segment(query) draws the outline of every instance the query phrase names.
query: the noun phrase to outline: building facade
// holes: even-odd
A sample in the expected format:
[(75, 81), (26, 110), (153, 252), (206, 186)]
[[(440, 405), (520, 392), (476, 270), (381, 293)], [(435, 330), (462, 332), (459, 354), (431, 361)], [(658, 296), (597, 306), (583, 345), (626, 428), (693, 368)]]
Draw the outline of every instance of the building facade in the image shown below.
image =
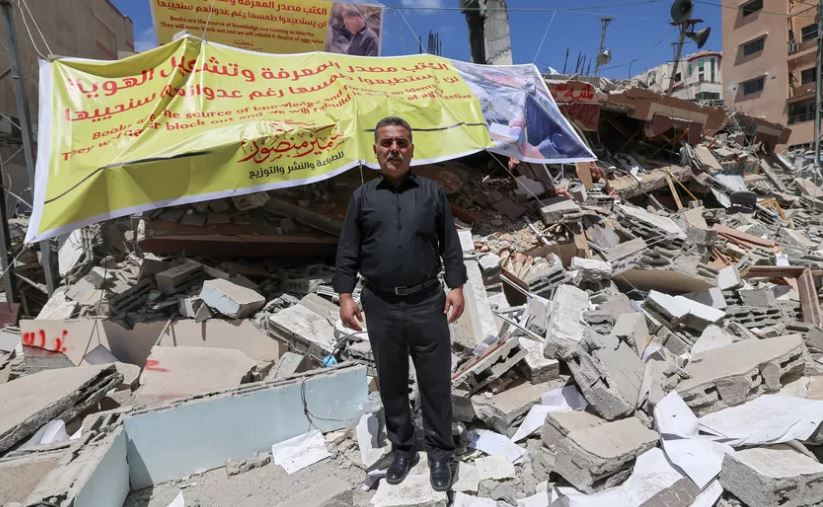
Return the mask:
[[(99, 59), (114, 59), (134, 51), (133, 25), (131, 19), (124, 15), (108, 0), (25, 0), (25, 2), (12, 2), (13, 17), (24, 85), (32, 121), (36, 130), (38, 110), (38, 82), (39, 72), (38, 59), (51, 53), (57, 56), (81, 57)], [(30, 191), (20, 144), (20, 134), (16, 126), (18, 114), (13, 88), (4, 24), (0, 23), (0, 126), (0, 159), (6, 184), (14, 194), (28, 198)], [(13, 207), (22, 203), (10, 201), (8, 206)]]
[[(677, 73), (674, 77), (674, 86), (672, 92), (672, 96), (686, 100), (712, 105), (719, 103), (722, 99), (723, 83), (721, 65), (722, 53), (713, 51), (700, 51), (685, 57), (678, 66)], [(634, 77), (647, 84), (650, 90), (667, 94), (672, 77), (673, 62), (667, 62)]]
[(725, 86), (723, 95), (726, 106), (730, 109), (785, 125), (793, 130), (786, 145), (790, 149), (806, 147), (813, 142), (817, 36), (816, 3), (805, 0), (747, 0), (722, 9), (722, 20)]

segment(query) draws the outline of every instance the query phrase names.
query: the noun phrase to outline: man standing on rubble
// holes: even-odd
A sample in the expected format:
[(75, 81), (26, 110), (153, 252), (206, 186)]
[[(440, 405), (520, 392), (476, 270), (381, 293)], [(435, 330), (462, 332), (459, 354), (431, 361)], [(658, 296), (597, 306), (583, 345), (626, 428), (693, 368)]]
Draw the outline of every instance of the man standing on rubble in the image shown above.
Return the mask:
[[(418, 460), (409, 397), (409, 355), (414, 363), (420, 396), (432, 487), (439, 492), (451, 486), (454, 443), (452, 432), (451, 378), (451, 344), (448, 324), (460, 317), (464, 307), (462, 287), (467, 279), (462, 250), (444, 189), (434, 181), (411, 174), (410, 166), (414, 149), (410, 125), (402, 118), (388, 117), (376, 123), (374, 151), (381, 169), (381, 176), (364, 184), (355, 191), (349, 203), (338, 246), (334, 287), (341, 297), (340, 318), (346, 326), (361, 332), (362, 315), (352, 296), (359, 270), (365, 280), (361, 296), (370, 341), (376, 364), (388, 435), (393, 447), (392, 462), (387, 471), (386, 481), (391, 484), (400, 484)], [(450, 290), (445, 295), (438, 278), (442, 260), (445, 270), (444, 280)]]

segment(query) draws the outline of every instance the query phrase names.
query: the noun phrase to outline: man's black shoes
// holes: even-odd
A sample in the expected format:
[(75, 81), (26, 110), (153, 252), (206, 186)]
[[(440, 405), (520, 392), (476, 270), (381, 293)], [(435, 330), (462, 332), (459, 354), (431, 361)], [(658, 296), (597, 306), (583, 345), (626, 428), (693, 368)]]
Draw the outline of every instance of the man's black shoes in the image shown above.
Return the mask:
[(429, 459), (430, 479), (431, 485), (434, 490), (439, 492), (446, 491), (451, 487), (452, 479), (452, 469), (451, 465), (452, 461), (451, 457), (444, 457), (446, 458)]
[(386, 473), (386, 480), (388, 484), (396, 485), (402, 482), (406, 477), (410, 471), (419, 461), (419, 457), (416, 452), (408, 453), (394, 452), (392, 462), (389, 466)]

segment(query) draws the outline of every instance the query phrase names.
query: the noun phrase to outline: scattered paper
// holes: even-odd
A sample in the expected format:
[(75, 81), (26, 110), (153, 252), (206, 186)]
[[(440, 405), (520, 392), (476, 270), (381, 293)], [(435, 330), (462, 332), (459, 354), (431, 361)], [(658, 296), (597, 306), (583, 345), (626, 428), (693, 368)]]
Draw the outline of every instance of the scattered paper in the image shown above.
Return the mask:
[(807, 440), (823, 422), (823, 401), (777, 395), (763, 395), (756, 399), (738, 406), (731, 407), (706, 415), (699, 419), (700, 430), (716, 436), (715, 440), (734, 447), (783, 443), (793, 440)]
[(734, 451), (731, 447), (708, 438), (700, 436), (698, 431), (699, 423), (695, 415), (682, 399), (677, 392), (671, 392), (654, 407), (654, 417), (656, 428), (661, 435), (662, 447), (670, 461), (679, 467), (701, 489), (711, 482), (720, 473), (725, 454)]
[(548, 492), (545, 483), (543, 490), (531, 496), (521, 499), (517, 499), (517, 507), (547, 507), (550, 505)]
[(517, 442), (529, 436), (541, 428), (545, 422), (547, 414), (554, 412), (579, 410), (583, 410), (589, 405), (576, 386), (570, 385), (564, 387), (552, 390), (545, 393), (541, 396), (541, 404), (532, 406), (520, 426), (511, 438), (511, 442)]
[(526, 454), (526, 450), (517, 445), (504, 435), (493, 431), (480, 429), (467, 432), (468, 442), (468, 446), (490, 455), (503, 455), (512, 463), (518, 463)]
[(376, 470), (368, 471), (366, 479), (361, 487), (362, 490), (367, 491), (375, 488), (381, 479), (386, 476), (387, 469), (380, 469)]
[(776, 265), (779, 266), (790, 266), (789, 256), (787, 254), (783, 253), (778, 253), (775, 255), (776, 259)]
[(317, 430), (315, 430), (273, 445), (272, 448), (273, 459), (274, 463), (282, 466), (289, 475), (300, 470), (329, 457), (330, 455), (325, 445), (325, 441), (321, 432)]
[(461, 492), (457, 492), (454, 499), (453, 507), (497, 507), (497, 501), (491, 499), (469, 495)]
[(56, 419), (50, 421), (43, 426), (19, 448), (22, 450), (31, 449), (41, 445), (45, 445), (79, 439), (82, 434), (82, 426), (76, 433), (71, 436), (67, 434), (64, 421)]
[(185, 507), (185, 500), (183, 496), (183, 492), (179, 491), (177, 495), (167, 507)]
[(636, 460), (631, 476), (621, 485), (590, 495), (586, 495), (571, 487), (565, 487), (557, 488), (558, 495), (567, 501), (563, 504), (569, 507), (608, 507), (639, 506), (657, 494), (671, 486), (684, 477), (670, 465), (663, 452), (658, 448), (653, 448), (639, 456)]

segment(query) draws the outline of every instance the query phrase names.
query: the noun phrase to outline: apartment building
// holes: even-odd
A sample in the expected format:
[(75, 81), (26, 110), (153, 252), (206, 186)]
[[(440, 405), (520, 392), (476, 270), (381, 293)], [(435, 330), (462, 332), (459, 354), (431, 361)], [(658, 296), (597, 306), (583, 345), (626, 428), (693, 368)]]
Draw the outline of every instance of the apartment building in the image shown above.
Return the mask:
[[(672, 96), (686, 100), (712, 105), (721, 104), (723, 92), (721, 63), (722, 59), (722, 53), (713, 51), (700, 51), (687, 56), (679, 63), (677, 73), (674, 77), (674, 86), (672, 90)], [(650, 90), (662, 93), (667, 93), (672, 78), (673, 62), (666, 62), (634, 77), (647, 84)]]
[(813, 140), (817, 34), (816, 3), (808, 0), (723, 0), (722, 16), (723, 48), (724, 102), (729, 109), (785, 125), (793, 130), (786, 145), (789, 149), (810, 145)]

